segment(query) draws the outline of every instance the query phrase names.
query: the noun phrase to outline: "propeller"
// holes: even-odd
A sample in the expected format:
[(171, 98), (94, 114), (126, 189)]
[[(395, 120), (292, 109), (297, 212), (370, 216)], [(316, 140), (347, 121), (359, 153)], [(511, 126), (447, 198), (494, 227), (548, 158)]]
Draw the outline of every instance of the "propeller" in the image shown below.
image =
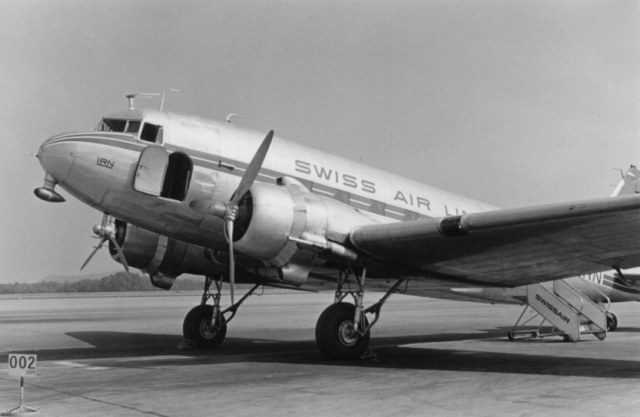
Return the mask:
[(274, 133), (272, 129), (266, 136), (248, 166), (242, 178), (238, 187), (233, 193), (229, 201), (225, 205), (224, 213), (220, 210), (215, 210), (214, 214), (222, 218), (225, 222), (225, 234), (229, 247), (229, 277), (231, 304), (234, 305), (235, 279), (235, 266), (233, 236), (234, 230), (234, 224), (237, 217), (240, 202), (244, 195), (249, 191), (261, 168), (271, 143)]
[(104, 212), (101, 224), (99, 225), (94, 225), (93, 230), (94, 234), (99, 238), (99, 242), (82, 265), (80, 269), (82, 271), (95, 255), (99, 249), (101, 249), (105, 242), (108, 241), (114, 245), (119, 259), (127, 273), (130, 273), (129, 267), (123, 252), (122, 248), (118, 243), (116, 237), (116, 228), (113, 218)]

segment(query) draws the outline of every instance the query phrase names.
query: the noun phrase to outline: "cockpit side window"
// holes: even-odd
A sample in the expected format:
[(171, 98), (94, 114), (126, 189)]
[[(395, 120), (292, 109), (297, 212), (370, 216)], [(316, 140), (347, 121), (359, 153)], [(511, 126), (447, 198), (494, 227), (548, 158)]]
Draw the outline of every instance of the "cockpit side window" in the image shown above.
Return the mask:
[(156, 125), (149, 123), (145, 122), (140, 135), (140, 139), (146, 141), (154, 143), (162, 143), (163, 139), (163, 131), (162, 126)]
[(114, 119), (104, 118), (98, 126), (96, 130), (100, 131), (123, 132), (137, 134), (140, 128), (141, 122), (138, 120)]
[(125, 130), (127, 121), (118, 119), (108, 119), (104, 118), (96, 130), (103, 131), (124, 132)]

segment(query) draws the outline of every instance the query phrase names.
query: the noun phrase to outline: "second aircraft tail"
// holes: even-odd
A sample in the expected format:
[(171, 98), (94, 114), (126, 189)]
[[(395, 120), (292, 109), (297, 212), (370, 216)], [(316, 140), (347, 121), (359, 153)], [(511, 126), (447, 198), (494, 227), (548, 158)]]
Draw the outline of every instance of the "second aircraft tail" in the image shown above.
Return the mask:
[(640, 171), (635, 165), (631, 165), (618, 184), (612, 194), (613, 197), (623, 195), (636, 194), (640, 194)]

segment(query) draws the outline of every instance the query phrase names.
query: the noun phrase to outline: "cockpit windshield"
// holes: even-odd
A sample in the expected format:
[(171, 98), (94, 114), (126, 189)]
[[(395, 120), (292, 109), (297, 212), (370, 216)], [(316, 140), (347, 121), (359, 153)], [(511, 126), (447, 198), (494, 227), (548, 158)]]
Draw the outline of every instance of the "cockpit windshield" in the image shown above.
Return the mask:
[(112, 117), (104, 117), (96, 128), (97, 131), (110, 132), (119, 132), (131, 134), (140, 140), (155, 143), (162, 144), (163, 140), (163, 127), (160, 125), (144, 122), (138, 119), (132, 119), (124, 117)]
[(137, 120), (118, 119), (112, 118), (103, 118), (95, 130), (100, 131), (105, 131), (118, 132), (131, 133), (137, 135), (140, 129), (141, 121)]

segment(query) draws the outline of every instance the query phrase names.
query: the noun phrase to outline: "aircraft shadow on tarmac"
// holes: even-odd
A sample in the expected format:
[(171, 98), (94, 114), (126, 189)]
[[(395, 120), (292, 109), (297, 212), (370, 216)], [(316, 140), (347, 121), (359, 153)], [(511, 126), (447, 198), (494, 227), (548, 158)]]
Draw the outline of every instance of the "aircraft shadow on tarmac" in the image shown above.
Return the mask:
[[(228, 337), (219, 349), (213, 351), (177, 350), (182, 338), (174, 335), (104, 331), (72, 332), (66, 334), (93, 346), (85, 348), (38, 350), (41, 360), (68, 360), (86, 359), (97, 365), (117, 367), (145, 367), (178, 365), (185, 366), (239, 362), (261, 362), (385, 368), (528, 374), (618, 378), (640, 378), (640, 362), (619, 359), (573, 357), (493, 351), (483, 351), (442, 348), (429, 348), (428, 343), (477, 340), (484, 342), (507, 343), (525, 344), (530, 342), (507, 342), (504, 334), (511, 328), (494, 328), (480, 333), (457, 333), (417, 335), (394, 337), (377, 337), (372, 338), (373, 358), (350, 361), (328, 361), (321, 357), (313, 340), (293, 341)], [(546, 339), (543, 343), (564, 343), (559, 340)], [(118, 361), (126, 356), (128, 361)], [(185, 362), (185, 356), (191, 358)]]

